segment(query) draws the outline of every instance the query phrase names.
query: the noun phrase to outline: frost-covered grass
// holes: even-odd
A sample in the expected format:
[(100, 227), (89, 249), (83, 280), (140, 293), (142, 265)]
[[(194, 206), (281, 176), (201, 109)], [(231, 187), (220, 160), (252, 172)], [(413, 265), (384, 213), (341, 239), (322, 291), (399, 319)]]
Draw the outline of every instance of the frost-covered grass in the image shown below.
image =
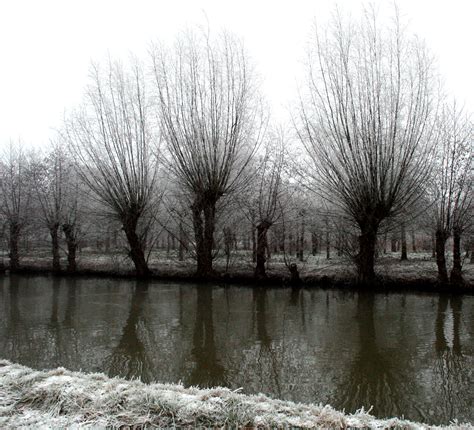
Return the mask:
[[(48, 371), (38, 371), (0, 359), (0, 428), (117, 428), (121, 426), (139, 426), (143, 428), (176, 428), (217, 427), (240, 428), (276, 428), (385, 428), (426, 429), (434, 427), (397, 418), (377, 419), (362, 409), (352, 415), (337, 411), (329, 406), (296, 403), (271, 399), (263, 395), (246, 395), (224, 388), (200, 389), (167, 384), (145, 384), (141, 382), (108, 377), (102, 374), (88, 374), (68, 371), (62, 368)], [(474, 429), (473, 425), (452, 423), (448, 428)]]
[[(286, 263), (297, 263), (300, 275), (304, 282), (311, 284), (316, 284), (323, 279), (344, 282), (351, 282), (355, 277), (355, 268), (349, 259), (332, 251), (331, 258), (327, 259), (325, 253), (321, 253), (314, 256), (306, 252), (304, 256), (304, 262), (298, 261), (294, 255), (272, 254), (271, 258), (267, 260), (267, 274), (276, 279), (282, 279), (290, 277)], [(437, 277), (437, 268), (435, 259), (431, 257), (431, 253), (422, 252), (414, 253), (408, 253), (408, 261), (400, 261), (400, 253), (388, 253), (379, 255), (376, 261), (375, 271), (381, 280), (400, 284), (418, 282), (436, 283)], [(132, 261), (122, 252), (99, 253), (86, 250), (78, 254), (78, 270), (89, 274), (118, 275), (125, 275), (133, 271)], [(196, 268), (196, 261), (188, 254), (184, 260), (179, 262), (176, 249), (168, 253), (163, 250), (157, 250), (150, 255), (149, 266), (157, 275), (169, 278), (189, 278), (194, 275)], [(233, 252), (228, 267), (225, 257), (221, 254), (214, 260), (214, 269), (221, 274), (228, 274), (232, 279), (253, 279), (254, 267), (250, 251), (239, 250)], [(21, 260), (22, 267), (47, 271), (51, 269), (51, 258), (48, 252), (45, 250), (24, 256)], [(474, 287), (474, 265), (467, 260), (463, 264), (463, 276), (467, 286)], [(452, 268), (451, 253), (447, 252), (448, 269)], [(68, 265), (64, 255), (61, 261), (63, 269)]]

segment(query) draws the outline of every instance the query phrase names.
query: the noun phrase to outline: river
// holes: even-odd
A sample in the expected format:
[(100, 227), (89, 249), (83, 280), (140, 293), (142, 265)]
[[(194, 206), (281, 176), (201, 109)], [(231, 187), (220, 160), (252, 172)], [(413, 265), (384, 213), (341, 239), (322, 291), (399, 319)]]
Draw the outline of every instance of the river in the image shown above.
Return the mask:
[(296, 401), (328, 404), (351, 413), (363, 405), (378, 417), (399, 416), (432, 424), (447, 424), (451, 419), (474, 422), (474, 296), (438, 294), (348, 292), (339, 290), (300, 290), (151, 282), (118, 279), (68, 278), (11, 275), (0, 277), (0, 357), (38, 369), (58, 367), (139, 379), (145, 382), (158, 381), (206, 387), (219, 385), (236, 389), (242, 387), (244, 393), (264, 393), (272, 397)]

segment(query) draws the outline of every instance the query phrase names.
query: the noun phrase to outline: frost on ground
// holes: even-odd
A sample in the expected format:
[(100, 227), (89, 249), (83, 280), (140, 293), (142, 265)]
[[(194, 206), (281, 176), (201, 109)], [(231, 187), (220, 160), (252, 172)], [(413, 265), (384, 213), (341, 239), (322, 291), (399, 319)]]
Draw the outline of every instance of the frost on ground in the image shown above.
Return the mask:
[[(355, 428), (385, 428), (426, 429), (435, 427), (396, 418), (379, 420), (362, 410), (350, 415), (335, 410), (329, 406), (296, 403), (271, 399), (263, 395), (246, 395), (224, 388), (200, 389), (167, 384), (145, 384), (141, 382), (108, 377), (103, 374), (88, 374), (73, 372), (60, 368), (49, 371), (38, 371), (0, 359), (0, 428), (113, 428), (123, 426), (139, 426), (143, 428), (170, 427), (233, 427), (248, 427)], [(449, 428), (474, 429), (473, 425), (453, 423)]]

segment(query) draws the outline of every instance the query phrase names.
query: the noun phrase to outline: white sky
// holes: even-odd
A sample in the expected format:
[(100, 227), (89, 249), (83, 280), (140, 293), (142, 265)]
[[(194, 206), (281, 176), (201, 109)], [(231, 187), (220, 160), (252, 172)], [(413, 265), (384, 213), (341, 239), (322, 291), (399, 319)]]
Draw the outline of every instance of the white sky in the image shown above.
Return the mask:
[[(80, 102), (86, 82), (91, 60), (102, 60), (110, 53), (112, 57), (127, 57), (131, 51), (144, 56), (151, 40), (169, 40), (186, 26), (196, 24), (205, 25), (208, 19), (212, 32), (224, 27), (242, 36), (264, 82), (264, 92), (277, 118), (284, 120), (288, 114), (287, 106), (296, 98), (296, 82), (301, 80), (305, 48), (313, 21), (325, 22), (336, 4), (343, 10), (360, 7), (362, 2), (355, 0), (294, 0), (290, 1), (266, 0), (132, 0), (0, 0), (0, 148), (7, 145), (10, 139), (20, 139), (28, 146), (40, 146), (47, 142), (54, 129), (60, 127), (64, 111)], [(429, 47), (438, 58), (440, 69), (449, 91), (465, 104), (470, 111), (474, 111), (474, 0), (397, 0), (398, 4), (412, 31), (425, 38)], [(388, 9), (392, 3), (387, 0), (374, 0), (375, 5), (381, 3)]]

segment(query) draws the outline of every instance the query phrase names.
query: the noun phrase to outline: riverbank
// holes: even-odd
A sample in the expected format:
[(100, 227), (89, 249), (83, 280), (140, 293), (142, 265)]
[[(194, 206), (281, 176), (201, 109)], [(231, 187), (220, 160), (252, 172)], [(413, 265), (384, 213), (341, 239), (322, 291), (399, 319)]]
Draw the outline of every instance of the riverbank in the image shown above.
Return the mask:
[[(292, 286), (289, 271), (282, 256), (276, 255), (269, 261), (266, 279), (256, 279), (253, 274), (254, 268), (247, 254), (234, 259), (228, 266), (223, 258), (217, 258), (214, 265), (216, 273), (212, 278), (204, 279), (195, 276), (195, 261), (190, 258), (180, 261), (165, 253), (155, 253), (149, 261), (152, 280), (200, 283), (210, 281), (215, 283), (254, 286), (266, 286), (277, 287)], [(444, 292), (474, 294), (474, 264), (466, 263), (463, 270), (464, 284), (457, 286), (439, 284), (437, 277), (436, 262), (427, 253), (411, 254), (409, 261), (401, 261), (396, 254), (387, 254), (378, 259), (376, 269), (377, 281), (369, 286), (371, 290), (387, 292), (392, 291)], [(98, 254), (85, 252), (79, 256), (77, 271), (72, 274), (64, 270), (59, 273), (52, 273), (51, 260), (48, 253), (27, 256), (22, 259), (21, 267), (17, 272), (23, 274), (57, 274), (64, 276), (135, 278), (132, 265), (129, 259), (119, 254)], [(298, 265), (301, 282), (298, 286), (306, 288), (316, 288), (361, 289), (365, 287), (355, 283), (355, 273), (350, 261), (341, 257), (333, 257), (329, 260), (322, 257), (309, 255), (303, 262), (291, 261)], [(67, 264), (63, 260), (62, 267)]]
[(0, 359), (0, 428), (20, 428), (24, 427), (45, 428), (117, 428), (124, 426), (141, 428), (172, 427), (189, 428), (204, 427), (253, 428), (257, 427), (348, 428), (460, 429), (474, 429), (472, 424), (452, 423), (446, 427), (432, 426), (398, 418), (378, 419), (362, 409), (354, 414), (346, 414), (326, 405), (302, 404), (272, 399), (263, 395), (247, 395), (221, 387), (207, 389), (185, 388), (181, 385), (161, 384), (145, 384), (136, 380), (132, 381), (116, 378), (109, 378), (102, 374), (89, 374), (68, 371), (62, 368), (46, 371), (38, 371)]

